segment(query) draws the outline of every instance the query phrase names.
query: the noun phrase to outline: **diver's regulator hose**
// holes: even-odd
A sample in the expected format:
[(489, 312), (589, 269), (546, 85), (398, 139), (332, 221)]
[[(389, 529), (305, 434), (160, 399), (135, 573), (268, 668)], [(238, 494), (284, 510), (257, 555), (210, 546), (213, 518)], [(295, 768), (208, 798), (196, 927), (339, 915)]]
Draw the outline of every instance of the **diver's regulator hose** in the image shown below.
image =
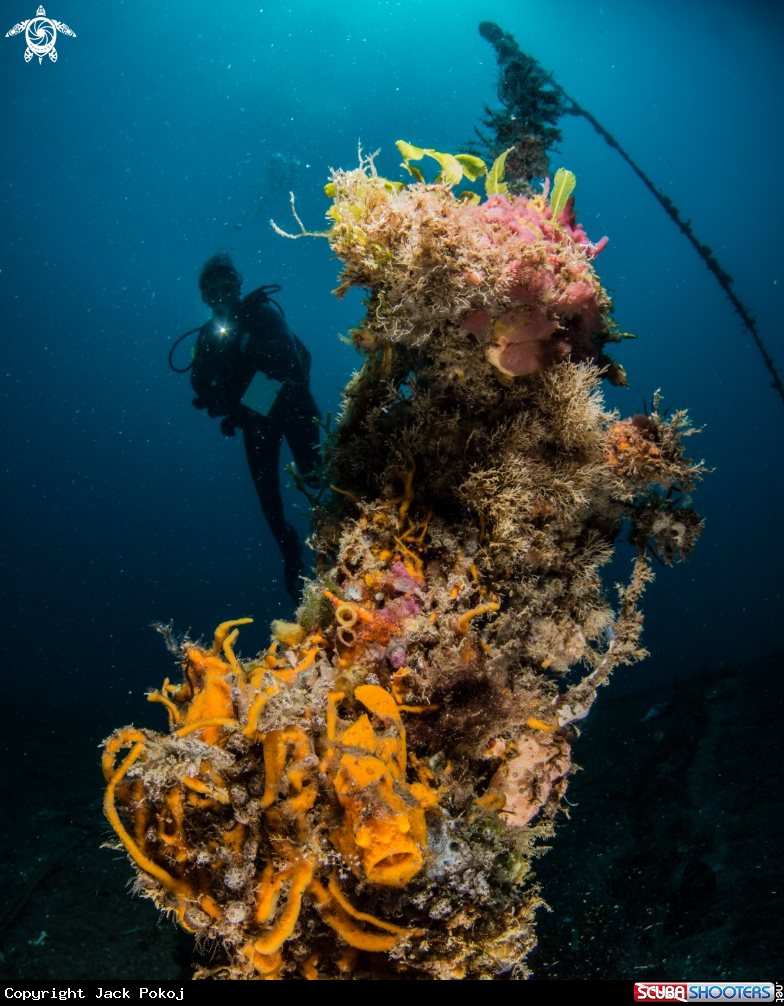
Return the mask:
[(192, 358), (190, 363), (184, 368), (178, 368), (173, 363), (173, 354), (181, 342), (189, 336), (200, 331), (202, 325), (183, 334), (174, 342), (169, 351), (168, 358), (169, 367), (176, 373), (185, 373), (193, 367), (194, 359)]

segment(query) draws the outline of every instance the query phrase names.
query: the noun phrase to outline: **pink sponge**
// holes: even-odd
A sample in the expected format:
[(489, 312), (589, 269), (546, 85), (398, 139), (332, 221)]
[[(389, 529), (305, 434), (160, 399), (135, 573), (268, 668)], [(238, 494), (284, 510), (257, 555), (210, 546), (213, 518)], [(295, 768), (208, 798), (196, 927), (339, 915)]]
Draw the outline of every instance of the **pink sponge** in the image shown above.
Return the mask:
[(569, 200), (555, 225), (547, 199), (548, 181), (542, 195), (534, 198), (493, 195), (482, 205), (470, 208), (473, 227), (479, 233), (477, 247), (490, 247), (505, 259), (507, 281), (505, 296), (492, 306), (486, 301), (468, 311), (462, 323), (465, 330), (488, 344), (487, 355), (491, 363), (508, 376), (520, 376), (542, 370), (566, 356), (576, 360), (594, 360), (598, 355), (591, 336), (603, 327), (606, 298), (589, 262), (606, 244), (606, 237), (595, 246), (576, 222), (573, 199)]

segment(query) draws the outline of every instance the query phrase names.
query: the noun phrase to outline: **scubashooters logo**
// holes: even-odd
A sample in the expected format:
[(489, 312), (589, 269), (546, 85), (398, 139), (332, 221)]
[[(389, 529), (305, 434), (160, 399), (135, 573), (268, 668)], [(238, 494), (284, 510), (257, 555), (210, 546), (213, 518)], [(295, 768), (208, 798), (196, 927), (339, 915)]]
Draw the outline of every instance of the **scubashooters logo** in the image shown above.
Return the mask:
[(27, 47), (24, 53), (24, 61), (29, 62), (37, 55), (41, 64), (44, 55), (48, 55), (52, 62), (56, 62), (58, 55), (55, 47), (55, 43), (58, 30), (64, 35), (76, 37), (74, 32), (65, 24), (47, 17), (43, 6), (39, 6), (34, 18), (17, 24), (6, 33), (6, 37), (14, 36), (24, 31)]

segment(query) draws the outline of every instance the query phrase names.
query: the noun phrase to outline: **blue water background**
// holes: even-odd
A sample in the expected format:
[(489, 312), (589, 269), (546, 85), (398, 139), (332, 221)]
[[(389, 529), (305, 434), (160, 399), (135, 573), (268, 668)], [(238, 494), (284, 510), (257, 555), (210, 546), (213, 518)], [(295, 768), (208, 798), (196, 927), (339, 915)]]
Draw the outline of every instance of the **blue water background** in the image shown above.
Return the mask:
[[(485, 102), (494, 102), (495, 54), (476, 32), (482, 18), (498, 21), (610, 130), (681, 209), (735, 280), (780, 366), (784, 367), (780, 304), (784, 281), (778, 230), (784, 154), (781, 123), (784, 94), (783, 23), (780, 5), (731, 2), (471, 3), (434, 1), (218, 3), (47, 0), (47, 13), (73, 27), (77, 38), (58, 37), (59, 61), (23, 62), (23, 38), (0, 38), (3, 138), (0, 148), (0, 302), (2, 306), (3, 554), (7, 694), (35, 716), (70, 698), (114, 724), (161, 718), (141, 697), (170, 670), (170, 659), (147, 624), (157, 618), (205, 636), (224, 618), (255, 617), (239, 643), (246, 656), (266, 644), (269, 619), (291, 614), (277, 548), (263, 522), (239, 440), (221, 437), (217, 423), (191, 408), (188, 379), (169, 372), (165, 356), (174, 337), (207, 319), (195, 285), (201, 263), (218, 249), (230, 249), (249, 289), (276, 281), (291, 325), (313, 352), (313, 390), (323, 409), (333, 409), (358, 357), (339, 340), (364, 312), (358, 292), (339, 304), (331, 294), (338, 269), (324, 240), (287, 241), (270, 230), (268, 219), (295, 226), (266, 165), (274, 153), (301, 161), (296, 206), (309, 228), (323, 227), (328, 167), (356, 165), (358, 141), (390, 178), (402, 177), (394, 144), (398, 138), (455, 152), (469, 136)], [(614, 688), (641, 688), (699, 668), (759, 662), (780, 651), (782, 545), (780, 509), (784, 405), (772, 390), (758, 352), (712, 276), (630, 169), (582, 120), (565, 118), (562, 150), (553, 160), (578, 174), (577, 209), (592, 239), (611, 237), (596, 266), (616, 299), (618, 323), (639, 337), (616, 353), (628, 370), (631, 390), (607, 390), (610, 404), (631, 415), (656, 388), (701, 424), (720, 412), (692, 446), (716, 469), (694, 500), (708, 522), (704, 538), (689, 564), (658, 572), (646, 603), (647, 663), (617, 673)], [(36, 0), (2, 0), (3, 30), (33, 15)], [(627, 575), (632, 554), (626, 549), (612, 572)]]

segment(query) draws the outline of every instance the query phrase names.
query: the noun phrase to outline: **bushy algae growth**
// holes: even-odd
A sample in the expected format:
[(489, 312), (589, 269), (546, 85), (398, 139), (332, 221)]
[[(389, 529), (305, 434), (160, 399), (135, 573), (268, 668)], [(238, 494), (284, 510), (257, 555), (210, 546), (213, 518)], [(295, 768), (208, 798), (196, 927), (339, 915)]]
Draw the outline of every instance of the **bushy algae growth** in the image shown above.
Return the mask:
[[(605, 344), (622, 338), (609, 317), (611, 304), (591, 264), (598, 251), (575, 220), (570, 178), (560, 177), (558, 197), (512, 198), (497, 190), (483, 203), (454, 195), (458, 170), (445, 159), (441, 181), (404, 186), (379, 177), (370, 158), (356, 170), (333, 173), (327, 238), (344, 265), (338, 296), (355, 285), (367, 291), (367, 314), (352, 337), (365, 362), (345, 390), (342, 414), (325, 447), (325, 471), (333, 486), (331, 503), (320, 499), (313, 515), (317, 566), (293, 622), (274, 622), (271, 648), (250, 661), (234, 656), (239, 621), (220, 625), (211, 646), (165, 636), (182, 669), (182, 680), (148, 696), (169, 712), (168, 733), (125, 727), (105, 742), (106, 813), (138, 872), (137, 890), (202, 939), (221, 941), (225, 954), (196, 977), (275, 980), (487, 980), (524, 978), (540, 897), (531, 868), (567, 791), (576, 728), (615, 667), (642, 658), (640, 601), (654, 556), (666, 564), (687, 556), (703, 528), (699, 517), (683, 502), (703, 469), (683, 453), (691, 429), (683, 412), (665, 419), (656, 396), (651, 413), (624, 420), (604, 409), (601, 378), (623, 383), (623, 370), (605, 355)], [(629, 581), (608, 599), (599, 574), (623, 536), (635, 546)], [(500, 170), (490, 171), (487, 185), (499, 186)]]

